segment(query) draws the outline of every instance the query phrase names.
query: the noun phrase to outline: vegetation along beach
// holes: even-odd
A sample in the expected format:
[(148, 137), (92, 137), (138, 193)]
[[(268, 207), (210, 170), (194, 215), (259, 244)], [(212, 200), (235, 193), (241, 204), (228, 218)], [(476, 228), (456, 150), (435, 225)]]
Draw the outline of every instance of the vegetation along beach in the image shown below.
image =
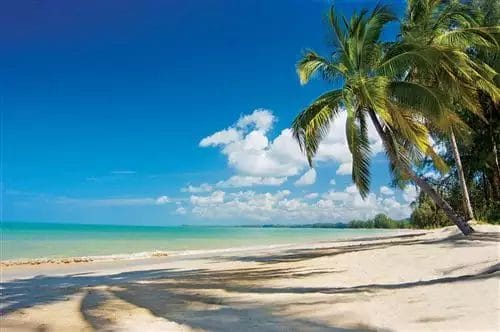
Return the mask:
[(302, 0), (250, 1), (77, 1), (49, 0), (0, 3), (1, 64), (0, 87), (0, 331), (500, 331), (500, 54), (500, 2), (487, 0), (324, 1)]

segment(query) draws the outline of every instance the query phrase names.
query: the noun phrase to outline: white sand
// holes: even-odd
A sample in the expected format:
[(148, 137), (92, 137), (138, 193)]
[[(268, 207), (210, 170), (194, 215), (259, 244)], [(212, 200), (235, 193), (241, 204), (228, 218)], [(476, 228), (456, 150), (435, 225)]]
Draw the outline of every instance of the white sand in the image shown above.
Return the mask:
[(500, 278), (499, 257), (500, 226), (475, 226), (479, 232), (469, 239), (465, 239), (452, 228), (423, 233), (409, 231), (406, 236), (304, 245), (289, 248), (176, 257), (163, 257), (142, 260), (59, 265), (53, 264), (6, 267), (2, 268), (1, 331), (320, 331), (500, 331)]

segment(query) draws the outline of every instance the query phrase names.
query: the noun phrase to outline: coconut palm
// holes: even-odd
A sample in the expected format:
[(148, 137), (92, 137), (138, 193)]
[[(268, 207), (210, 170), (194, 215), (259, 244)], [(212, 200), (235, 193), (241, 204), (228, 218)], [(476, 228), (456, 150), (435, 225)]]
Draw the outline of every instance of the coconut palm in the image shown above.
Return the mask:
[[(500, 160), (499, 162), (500, 127), (498, 124), (498, 115), (500, 112), (500, 102), (493, 97), (488, 91), (480, 91), (479, 100), (488, 123), (485, 132), (482, 149), (487, 151), (485, 160), (483, 160), (490, 174), (488, 177), (492, 184), (493, 199), (500, 203)], [(475, 9), (481, 13), (479, 20), (481, 25), (495, 30), (492, 33), (499, 45), (500, 43), (500, 2), (487, 0), (472, 0), (469, 4), (470, 7)], [(493, 50), (487, 49), (480, 49), (475, 55), (476, 58), (494, 68), (497, 73), (495, 80), (497, 86), (500, 86), (500, 55), (498, 48)]]
[[(367, 10), (354, 14), (349, 21), (345, 17), (338, 18), (332, 6), (328, 16), (335, 48), (331, 56), (323, 57), (312, 51), (307, 51), (297, 65), (297, 69), (301, 83), (306, 84), (313, 76), (318, 75), (340, 87), (323, 94), (297, 116), (292, 125), (294, 136), (311, 164), (321, 141), (340, 112), (347, 112), (346, 131), (348, 146), (352, 155), (352, 178), (362, 197), (366, 197), (369, 191), (370, 181), (370, 148), (367, 131), (367, 120), (371, 120), (383, 142), (389, 162), (391, 173), (394, 178), (411, 180), (434, 201), (459, 228), (465, 234), (471, 234), (473, 230), (462, 216), (455, 212), (451, 206), (436, 192), (433, 187), (415, 173), (412, 166), (426, 157), (431, 157), (438, 169), (446, 171), (446, 165), (434, 151), (429, 138), (429, 132), (425, 124), (428, 118), (440, 124), (446, 106), (451, 103), (451, 98), (437, 87), (425, 81), (409, 81), (404, 79), (408, 74), (408, 69), (416, 65), (422, 70), (422, 75), (430, 75), (435, 71), (435, 67), (426, 65), (440, 63), (450, 65), (450, 61), (468, 62), (459, 55), (451, 54), (449, 59), (443, 58), (441, 54), (432, 48), (415, 44), (398, 43), (388, 48), (379, 41), (383, 26), (396, 18), (385, 5), (377, 5), (370, 14)], [(464, 73), (471, 70), (464, 68)]]
[[(485, 49), (498, 51), (498, 45), (494, 35), (496, 27), (481, 27), (476, 20), (470, 7), (458, 1), (430, 0), (407, 0), (407, 11), (402, 26), (402, 38), (405, 43), (424, 44), (443, 54), (445, 58), (449, 53), (460, 54), (464, 59), (469, 56), (465, 53), (472, 49), (476, 50)], [(468, 64), (473, 68), (472, 74), (465, 75), (460, 67), (461, 63), (453, 63), (448, 67), (437, 67), (440, 69), (436, 78), (430, 77), (422, 77), (423, 71), (415, 65), (409, 69), (408, 80), (424, 80), (447, 91), (451, 95), (458, 105), (463, 105), (476, 114), (483, 116), (478, 97), (478, 88), (484, 89), (496, 98), (498, 93), (493, 81), (495, 71), (477, 60)], [(464, 210), (470, 219), (474, 218), (455, 133), (463, 129), (463, 124), (454, 114), (450, 114), (456, 121), (445, 121), (441, 127), (442, 133), (448, 137), (453, 154), (464, 203)], [(451, 105), (447, 108), (453, 113), (457, 110), (457, 106)], [(458, 125), (462, 128), (453, 128)]]

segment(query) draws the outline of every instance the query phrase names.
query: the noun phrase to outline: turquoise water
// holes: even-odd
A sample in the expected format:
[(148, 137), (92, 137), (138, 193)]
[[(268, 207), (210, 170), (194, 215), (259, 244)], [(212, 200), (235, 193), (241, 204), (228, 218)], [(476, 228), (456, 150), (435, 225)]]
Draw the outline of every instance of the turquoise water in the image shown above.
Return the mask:
[(297, 244), (311, 242), (335, 240), (341, 238), (387, 234), (390, 230), (333, 229), (283, 228), (216, 227), (181, 226), (171, 227), (94, 225), (70, 224), (15, 223), (2, 223), (1, 228), (2, 233), (1, 250), (1, 260), (13, 259), (52, 258), (87, 256), (100, 256), (118, 254), (130, 254), (158, 250), (170, 252), (175, 251), (217, 249), (262, 246), (280, 244)]

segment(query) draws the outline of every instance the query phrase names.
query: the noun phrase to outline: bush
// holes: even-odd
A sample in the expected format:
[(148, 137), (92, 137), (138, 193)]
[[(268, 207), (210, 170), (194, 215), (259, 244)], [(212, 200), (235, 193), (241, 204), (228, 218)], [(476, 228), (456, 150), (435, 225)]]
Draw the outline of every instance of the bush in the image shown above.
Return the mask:
[(436, 228), (451, 225), (451, 222), (442, 210), (436, 207), (436, 205), (425, 195), (421, 194), (421, 197), (419, 197), (419, 205), (414, 210), (411, 215), (410, 219), (410, 223), (412, 227), (417, 228)]
[(392, 219), (384, 214), (381, 213), (376, 215), (373, 219), (369, 219), (365, 221), (361, 220), (354, 220), (350, 221), (347, 225), (348, 228), (384, 228), (388, 229), (403, 228), (409, 228), (410, 226), (408, 220), (396, 221)]
[(374, 228), (397, 228), (399, 227), (398, 223), (384, 214), (377, 214), (374, 218), (373, 220), (373, 224)]
[(491, 202), (487, 205), (481, 210), (477, 209), (476, 212), (476, 218), (483, 221), (494, 224), (500, 224), (500, 202), (496, 202), (495, 201)]

